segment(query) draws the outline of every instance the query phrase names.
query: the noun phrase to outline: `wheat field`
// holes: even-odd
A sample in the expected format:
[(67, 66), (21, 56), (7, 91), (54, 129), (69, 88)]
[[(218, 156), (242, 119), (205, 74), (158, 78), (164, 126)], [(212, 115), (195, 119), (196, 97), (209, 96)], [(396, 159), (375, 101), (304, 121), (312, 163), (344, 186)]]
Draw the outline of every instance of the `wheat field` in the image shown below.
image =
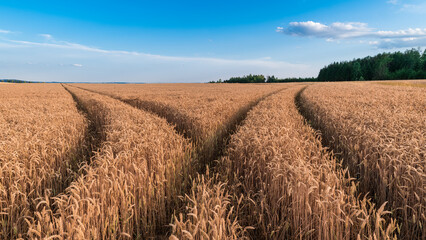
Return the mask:
[(323, 131), (324, 137), (344, 161), (354, 177), (358, 179), (360, 186), (360, 192), (369, 194), (379, 204), (388, 203), (387, 209), (392, 212), (401, 224), (402, 235), (412, 239), (418, 236), (425, 236), (424, 224), (426, 217), (426, 177), (425, 172), (426, 160), (425, 156), (426, 148), (426, 104), (425, 91), (419, 87), (398, 87), (386, 85), (382, 85), (371, 88), (370, 84), (355, 83), (337, 84), (331, 83), (309, 89), (301, 95), (303, 107), (309, 115), (309, 119)]
[(59, 194), (64, 191), (67, 185), (74, 180), (81, 163), (87, 160), (82, 153), (86, 150), (84, 144), (88, 123), (84, 116), (78, 112), (72, 97), (61, 85), (44, 84), (30, 85), (4, 84), (0, 89), (0, 160), (0, 185), (1, 239), (14, 239), (25, 235), (29, 230), (29, 222), (36, 218), (35, 210), (41, 199)]
[(280, 84), (6, 84), (0, 85), (0, 239), (426, 239), (426, 176), (425, 172), (426, 138), (426, 93), (421, 83), (400, 81), (396, 85), (384, 82)]

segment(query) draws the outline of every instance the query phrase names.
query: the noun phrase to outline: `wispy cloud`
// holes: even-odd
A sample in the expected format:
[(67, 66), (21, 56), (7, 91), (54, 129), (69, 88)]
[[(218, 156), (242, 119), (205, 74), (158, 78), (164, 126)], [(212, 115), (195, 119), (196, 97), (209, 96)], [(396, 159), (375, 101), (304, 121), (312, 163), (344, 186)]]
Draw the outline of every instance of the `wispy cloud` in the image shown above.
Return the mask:
[(422, 3), (416, 4), (403, 4), (401, 8), (400, 7), (400, 11), (404, 12), (420, 14), (425, 14), (426, 12), (426, 2)]
[(403, 0), (405, 1), (399, 0), (390, 0), (386, 3), (393, 5), (399, 12), (403, 12), (415, 14), (425, 14), (426, 12), (426, 2), (423, 1), (425, 0)]
[[(346, 22), (348, 23), (336, 22), (328, 25), (312, 21), (305, 22), (292, 22), (286, 27), (278, 27), (277, 32), (283, 33), (291, 36), (308, 37), (324, 38), (330, 41), (342, 39), (353, 39), (357, 38), (374, 39), (378, 44), (374, 45), (378, 47), (385, 46), (387, 47), (392, 46), (398, 47), (398, 43), (404, 43), (404, 48), (408, 44), (423, 44), (421, 46), (425, 46), (424, 41), (420, 41), (426, 37), (426, 28), (423, 29), (419, 28), (409, 28), (405, 30), (391, 31), (376, 30), (369, 27), (367, 23), (355, 22)], [(410, 45), (413, 46), (418, 46), (420, 45)], [(391, 42), (395, 44), (390, 45)]]
[(2, 34), (6, 34), (13, 33), (11, 31), (7, 30), (0, 29), (0, 33)]
[(46, 39), (47, 40), (52, 40), (53, 38), (53, 36), (49, 34), (40, 34), (38, 35)]
[(284, 65), (288, 67), (305, 67), (305, 65), (299, 64), (294, 64), (281, 61), (275, 61), (267, 57), (260, 58), (256, 59), (225, 59), (221, 58), (199, 57), (170, 56), (153, 54), (134, 51), (116, 50), (108, 50), (96, 47), (88, 46), (76, 43), (73, 43), (65, 41), (56, 41), (51, 34), (44, 34), (42, 35), (47, 35), (50, 42), (35, 42), (31, 41), (15, 40), (7, 39), (8, 42), (15, 44), (15, 46), (30, 47), (28, 46), (38, 47), (55, 48), (68, 49), (82, 51), (105, 54), (112, 55), (121, 55), (138, 56), (147, 58), (151, 59), (167, 61), (192, 62), (204, 62), (220, 64), (227, 64), (250, 65), (260, 65), (266, 67), (275, 68)]
[(398, 0), (388, 0), (387, 3), (394, 5), (398, 4)]
[[(304, 76), (313, 76), (320, 66), (313, 67), (306, 64), (297, 64), (284, 61), (275, 60), (269, 57), (264, 57), (245, 59), (232, 59), (208, 57), (173, 56), (153, 54), (139, 51), (113, 50), (55, 39), (51, 34), (37, 35), (43, 37), (45, 41), (34, 41), (2, 37), (0, 41), (0, 53), (9, 54), (16, 67), (7, 69), (8, 72), (14, 72), (13, 77), (27, 78), (37, 80), (36, 75), (41, 79), (47, 79), (69, 81), (95, 81), (101, 79), (105, 81), (116, 81), (120, 79), (124, 81), (163, 82), (200, 82), (227, 78), (250, 73), (257, 74), (275, 75), (281, 77)], [(37, 62), (37, 68), (27, 62)], [(64, 66), (73, 66), (65, 69)]]

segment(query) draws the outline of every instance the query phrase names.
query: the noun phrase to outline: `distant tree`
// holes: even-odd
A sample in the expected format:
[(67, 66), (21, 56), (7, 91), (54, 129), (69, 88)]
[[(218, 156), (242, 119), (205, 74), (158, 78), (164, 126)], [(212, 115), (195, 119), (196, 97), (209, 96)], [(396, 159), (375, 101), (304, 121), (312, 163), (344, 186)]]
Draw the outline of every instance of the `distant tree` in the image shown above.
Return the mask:
[(392, 60), (388, 54), (383, 54), (378, 56), (378, 60), (375, 63), (375, 73), (373, 77), (374, 80), (380, 80), (389, 79), (389, 68), (388, 66), (391, 61)]
[(266, 82), (268, 83), (277, 82), (278, 79), (273, 75), (271, 76), (267, 76), (267, 78)]
[(426, 71), (426, 48), (423, 53), (421, 58), (421, 62), (422, 70), (425, 71)]
[(361, 76), (362, 77), (361, 65), (357, 60), (354, 64), (353, 62), (352, 69), (352, 73), (351, 80), (360, 80)]

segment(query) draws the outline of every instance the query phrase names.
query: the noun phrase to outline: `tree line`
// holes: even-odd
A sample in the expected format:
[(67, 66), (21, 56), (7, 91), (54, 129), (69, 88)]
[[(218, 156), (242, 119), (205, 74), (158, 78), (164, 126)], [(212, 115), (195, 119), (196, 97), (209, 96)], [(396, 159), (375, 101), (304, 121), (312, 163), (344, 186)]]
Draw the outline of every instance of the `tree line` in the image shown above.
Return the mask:
[(218, 81), (211, 81), (208, 83), (267, 83), (286, 82), (308, 82), (317, 81), (317, 79), (313, 77), (309, 78), (288, 78), (280, 79), (276, 77), (273, 74), (272, 76), (256, 75), (255, 75), (250, 74), (242, 77), (231, 77), (231, 78), (227, 80), (223, 80), (223, 82), (220, 78)]
[(379, 54), (372, 57), (370, 56), (364, 58), (360, 58), (349, 61), (335, 62), (328, 65), (321, 69), (317, 77), (305, 78), (287, 78), (281, 79), (274, 76), (254, 75), (250, 74), (242, 77), (232, 77), (227, 80), (212, 81), (208, 83), (264, 83), (287, 82), (314, 82), (337, 81), (352, 81), (375, 80), (387, 80), (410, 79), (426, 79), (426, 49), (422, 53), (420, 49), (409, 49), (404, 52), (384, 53)]
[(31, 81), (18, 80), (16, 79), (0, 79), (0, 82), (16, 83), (35, 83)]
[(335, 62), (321, 69), (318, 76), (318, 81), (342, 81), (375, 80), (386, 80), (409, 79), (426, 79), (426, 49), (422, 54), (420, 49), (411, 49), (404, 52), (382, 53), (372, 57), (369, 56), (361, 59), (355, 59), (351, 61)]

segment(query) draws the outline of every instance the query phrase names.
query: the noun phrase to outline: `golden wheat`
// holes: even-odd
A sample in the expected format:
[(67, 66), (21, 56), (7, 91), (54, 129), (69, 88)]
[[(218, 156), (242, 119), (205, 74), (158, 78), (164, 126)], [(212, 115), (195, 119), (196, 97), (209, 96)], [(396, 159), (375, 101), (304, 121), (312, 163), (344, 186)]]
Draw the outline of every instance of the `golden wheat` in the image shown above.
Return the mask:
[(425, 88), (426, 86), (426, 80), (410, 80), (398, 81), (392, 80), (394, 81), (377, 81), (373, 83), (375, 83), (384, 85), (399, 86), (412, 87), (416, 87)]
[(422, 88), (387, 86), (365, 83), (332, 83), (316, 85), (308, 88), (301, 96), (303, 106), (313, 124), (319, 127), (323, 133), (324, 137), (345, 162), (344, 163), (359, 180), (361, 192), (369, 194), (378, 205), (388, 202), (387, 209), (391, 211), (400, 224), (401, 230), (400, 237), (406, 239), (424, 239), (426, 235), (426, 175), (425, 171), (426, 161), (426, 94)]
[[(408, 239), (425, 238), (425, 158), (426, 100), (423, 89), (417, 87), (422, 81), (388, 85), (365, 83), (313, 84), (304, 89), (305, 84), (153, 84), (145, 85), (81, 84), (65, 85), (67, 91), (57, 84), (4, 84), (0, 86), (0, 201), (1, 239), (147, 239), (154, 238), (191, 239), (389, 239), (397, 237)], [(306, 123), (297, 106), (313, 126), (322, 131), (317, 133)], [(336, 159), (332, 152), (322, 146), (321, 140), (333, 149), (342, 162)]]
[(175, 214), (172, 224), (172, 234), (169, 239), (171, 240), (182, 239), (212, 239), (216, 240), (235, 239), (247, 239), (247, 231), (250, 227), (243, 228), (239, 223), (238, 216), (239, 204), (243, 197), (238, 198), (228, 191), (227, 183), (220, 180), (218, 175), (210, 175), (208, 168), (204, 175), (198, 175), (194, 180), (192, 184), (192, 189), (190, 193), (183, 198), (186, 205), (186, 209), (178, 214)]
[(83, 116), (79, 114), (72, 98), (60, 85), (48, 84), (5, 84), (0, 87), (0, 215), (1, 228), (0, 233), (0, 239), (13, 239), (23, 236), (28, 229), (27, 221), (34, 219), (33, 210), (38, 203), (39, 199), (48, 195), (55, 195), (63, 191), (75, 174), (74, 170), (78, 169), (78, 162), (84, 139), (87, 123)]
[(103, 125), (105, 141), (101, 144), (101, 148), (95, 155), (91, 164), (84, 167), (85, 174), (79, 178), (66, 190), (66, 194), (56, 198), (53, 207), (47, 200), (39, 206), (38, 218), (32, 224), (29, 234), (30, 238), (54, 237), (77, 239), (127, 239), (131, 238), (144, 239), (150, 237), (155, 237), (157, 233), (164, 231), (171, 219), (169, 209), (173, 209), (182, 190), (189, 185), (189, 181), (187, 172), (191, 147), (187, 140), (176, 134), (174, 130), (165, 120), (131, 107), (114, 99), (74, 88), (69, 87), (71, 92), (75, 94), (79, 102), (84, 105), (91, 119), (95, 119), (98, 124)]
[(218, 129), (242, 107), (250, 102), (278, 89), (282, 88), (282, 85), (246, 85), (242, 84), (230, 85), (192, 84), (128, 84), (124, 85), (108, 84), (76, 84), (76, 86), (114, 96), (123, 100), (140, 100), (147, 104), (151, 103), (153, 107), (164, 108), (164, 111), (173, 111), (177, 118), (175, 122), (185, 122), (185, 129), (188, 135), (198, 139), (206, 139)]
[(388, 225), (383, 223), (383, 215), (387, 214), (382, 205), (377, 211), (367, 199), (359, 199), (354, 195), (356, 187), (348, 175), (347, 171), (341, 168), (337, 162), (321, 145), (319, 138), (311, 128), (304, 123), (303, 117), (299, 114), (294, 101), (296, 94), (302, 87), (294, 87), (276, 94), (259, 103), (248, 115), (244, 123), (232, 137), (226, 155), (222, 160), (222, 168), (228, 172), (228, 178), (236, 188), (233, 192), (245, 194), (243, 208), (240, 212), (240, 224), (255, 227), (256, 230), (252, 233), (252, 238), (275, 239), (352, 239), (356, 238), (383, 239), (392, 238), (392, 233), (395, 227), (392, 222)]

